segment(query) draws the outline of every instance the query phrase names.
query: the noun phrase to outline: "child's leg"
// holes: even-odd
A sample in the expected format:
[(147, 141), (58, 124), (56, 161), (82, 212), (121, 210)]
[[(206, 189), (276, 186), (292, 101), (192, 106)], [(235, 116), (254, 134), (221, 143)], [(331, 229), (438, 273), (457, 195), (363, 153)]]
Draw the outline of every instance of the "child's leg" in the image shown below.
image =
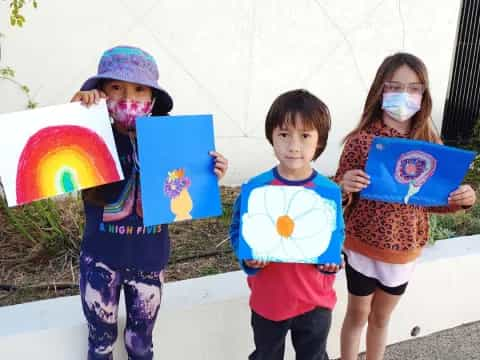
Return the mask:
[(345, 270), (347, 281), (347, 287), (349, 292), (347, 309), (341, 331), (341, 360), (356, 360), (358, 354), (361, 336), (364, 328), (367, 323), (370, 312), (373, 295), (377, 286), (377, 280), (372, 278), (367, 277), (354, 269), (349, 265), (347, 256)]
[(388, 287), (381, 284), (376, 279), (370, 278), (358, 272), (349, 265), (347, 258), (346, 267), (347, 286), (349, 293), (347, 312), (343, 324), (341, 334), (341, 360), (356, 360), (359, 348), (360, 339), (362, 331), (368, 320), (367, 335), (367, 360), (383, 359), (383, 354), (385, 349), (388, 321), (393, 310), (407, 287), (407, 283), (394, 287)]
[(80, 292), (83, 310), (88, 324), (89, 333), (88, 344), (89, 345), (88, 356), (88, 360), (105, 359), (112, 359), (112, 354), (113, 346), (117, 337), (117, 318), (119, 297), (121, 286), (121, 277), (119, 273), (114, 271), (104, 264), (96, 261), (91, 257), (83, 254), (80, 258)]
[(331, 324), (331, 310), (323, 308), (316, 308), (316, 309), (296, 317), (292, 321), (291, 331), (292, 341), (296, 354), (296, 359), (303, 360), (329, 360), (326, 350), (327, 339)]
[(402, 295), (393, 295), (386, 292), (381, 289), (377, 289), (374, 294), (370, 314), (368, 319), (367, 336), (367, 360), (379, 360), (383, 359), (386, 346), (389, 320), (394, 309), (398, 303)]
[(130, 360), (149, 360), (153, 358), (153, 351), (152, 334), (155, 322), (160, 306), (162, 292), (163, 276), (163, 272), (125, 272), (124, 289), (127, 313), (127, 319), (125, 331), (125, 343), (127, 352)]
[(284, 360), (285, 341), (286, 335), (290, 327), (291, 322), (290, 320), (278, 321), (272, 321), (267, 319), (252, 311), (251, 324), (254, 333), (255, 351), (249, 356), (249, 360)]
[(361, 296), (357, 296), (350, 294), (348, 296), (348, 302), (347, 309), (341, 331), (341, 360), (357, 360), (362, 332), (367, 322), (370, 312), (373, 295)]

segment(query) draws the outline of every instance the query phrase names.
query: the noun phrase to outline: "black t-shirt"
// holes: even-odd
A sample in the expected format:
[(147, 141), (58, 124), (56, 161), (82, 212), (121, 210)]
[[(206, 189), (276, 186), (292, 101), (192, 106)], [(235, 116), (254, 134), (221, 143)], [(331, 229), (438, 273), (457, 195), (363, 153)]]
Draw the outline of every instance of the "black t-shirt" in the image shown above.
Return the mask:
[(127, 268), (145, 271), (159, 271), (165, 267), (168, 261), (170, 246), (167, 224), (145, 227), (143, 223), (139, 187), (139, 176), (135, 140), (114, 130), (114, 135), (116, 144), (125, 178), (125, 180), (104, 186), (100, 189), (102, 197), (107, 201), (107, 206), (98, 206), (84, 200), (86, 222), (83, 236), (82, 251), (100, 261), (104, 262), (113, 268)]

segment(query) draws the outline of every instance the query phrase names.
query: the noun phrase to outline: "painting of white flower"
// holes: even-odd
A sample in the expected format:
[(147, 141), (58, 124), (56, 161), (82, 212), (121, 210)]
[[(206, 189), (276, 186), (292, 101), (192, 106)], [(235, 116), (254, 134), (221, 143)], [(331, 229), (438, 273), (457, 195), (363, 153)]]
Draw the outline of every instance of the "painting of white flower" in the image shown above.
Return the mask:
[(332, 235), (336, 228), (337, 204), (333, 201), (322, 197), (316, 192), (308, 188), (297, 186), (274, 186), (269, 185), (253, 189), (248, 199), (248, 211), (242, 215), (242, 235), (245, 241), (251, 249), (253, 258), (258, 260), (282, 262), (316, 263), (318, 258), (328, 249)]

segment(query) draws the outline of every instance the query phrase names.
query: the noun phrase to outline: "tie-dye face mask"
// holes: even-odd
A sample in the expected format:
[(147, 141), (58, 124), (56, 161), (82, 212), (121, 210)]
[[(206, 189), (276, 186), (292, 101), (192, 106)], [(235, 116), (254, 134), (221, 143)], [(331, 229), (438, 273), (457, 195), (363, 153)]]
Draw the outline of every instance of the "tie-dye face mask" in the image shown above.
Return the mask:
[(122, 100), (117, 100), (107, 99), (107, 107), (111, 117), (113, 118), (113, 120), (123, 127), (129, 130), (135, 130), (135, 122), (137, 117), (145, 116), (149, 116), (151, 114), (153, 107), (153, 101)]
[(393, 92), (389, 93), (384, 93), (383, 96), (382, 109), (388, 113), (395, 120), (403, 122), (409, 119), (420, 110), (421, 107), (422, 95), (418, 95), (410, 94), (406, 92)]

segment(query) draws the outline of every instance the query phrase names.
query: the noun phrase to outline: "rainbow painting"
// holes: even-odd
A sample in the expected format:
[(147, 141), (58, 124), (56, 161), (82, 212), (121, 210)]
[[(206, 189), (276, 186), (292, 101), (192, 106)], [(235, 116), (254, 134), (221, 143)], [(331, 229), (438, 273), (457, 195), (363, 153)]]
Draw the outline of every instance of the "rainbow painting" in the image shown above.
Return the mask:
[[(25, 204), (38, 200), (118, 181), (123, 179), (122, 173), (105, 104), (103, 104), (88, 109), (78, 104), (70, 104), (17, 113), (0, 115), (0, 121), (4, 124), (22, 124), (19, 134), (10, 133), (0, 147), (4, 156), (0, 163), (1, 176), (9, 206)], [(62, 121), (47, 121), (51, 119), (58, 119), (60, 113)]]

